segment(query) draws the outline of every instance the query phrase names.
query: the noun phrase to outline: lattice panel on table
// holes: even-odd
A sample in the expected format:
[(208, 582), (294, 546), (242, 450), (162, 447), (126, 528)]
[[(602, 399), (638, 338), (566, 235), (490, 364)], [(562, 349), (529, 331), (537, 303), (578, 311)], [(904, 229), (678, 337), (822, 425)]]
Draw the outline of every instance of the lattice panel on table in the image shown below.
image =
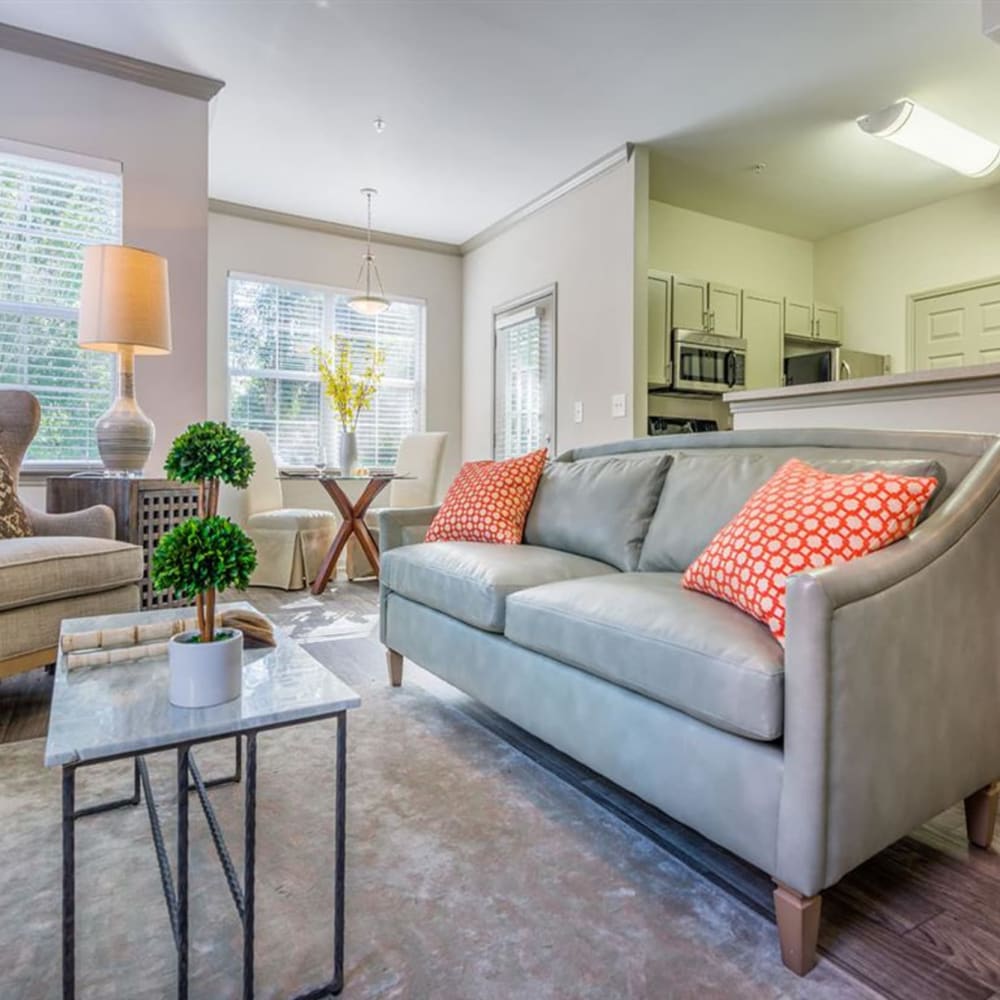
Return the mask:
[(140, 487), (138, 506), (137, 543), (143, 548), (144, 573), (141, 585), (141, 603), (143, 608), (154, 608), (182, 606), (192, 604), (190, 600), (174, 596), (173, 591), (159, 592), (153, 588), (150, 578), (150, 570), (154, 549), (159, 538), (173, 527), (198, 513), (198, 490), (185, 487), (145, 490)]

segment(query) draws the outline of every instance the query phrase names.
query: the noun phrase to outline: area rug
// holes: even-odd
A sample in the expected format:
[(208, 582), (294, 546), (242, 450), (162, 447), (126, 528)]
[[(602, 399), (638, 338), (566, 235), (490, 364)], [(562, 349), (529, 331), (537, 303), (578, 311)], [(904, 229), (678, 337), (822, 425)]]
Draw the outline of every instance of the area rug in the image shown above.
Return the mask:
[[(807, 979), (798, 979), (781, 966), (773, 924), (700, 875), (466, 713), (419, 683), (419, 672), (408, 663), (405, 687), (389, 689), (371, 617), (363, 607), (323, 623), (305, 606), (284, 608), (284, 621), (315, 656), (361, 693), (362, 706), (349, 720), (346, 997), (427, 1000), (615, 1000), (619, 998), (857, 998), (877, 995), (824, 960)], [(331, 961), (333, 726), (317, 723), (259, 737), (257, 997), (287, 997), (330, 976)], [(149, 1000), (174, 996), (174, 953), (144, 808), (88, 818), (78, 825), (78, 997), (96, 1000)], [(0, 747), (0, 996), (5, 1000), (46, 1000), (60, 996), (60, 852), (58, 775), (42, 767), (43, 742), (37, 739)], [(191, 997), (217, 1000), (240, 995), (240, 928), (200, 810), (191, 802)], [(80, 805), (128, 792), (129, 765), (114, 764), (82, 771), (77, 787)], [(243, 789), (226, 785), (210, 793), (238, 861)], [(149, 758), (171, 845), (172, 754)], [(204, 748), (199, 759), (206, 778), (230, 767), (231, 743)]]

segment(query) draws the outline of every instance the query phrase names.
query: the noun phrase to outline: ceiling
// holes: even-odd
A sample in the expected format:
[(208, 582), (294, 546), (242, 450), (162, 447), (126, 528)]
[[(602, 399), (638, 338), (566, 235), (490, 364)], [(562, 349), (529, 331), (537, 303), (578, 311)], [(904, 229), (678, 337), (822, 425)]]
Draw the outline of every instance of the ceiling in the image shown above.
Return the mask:
[[(905, 95), (987, 136), (1000, 140), (1000, 48), (982, 36), (979, 0), (706, 0), (655, 2), (561, 0), (232, 2), (155, 0), (129, 4), (104, 0), (0, 0), (1, 21), (226, 80), (211, 109), (210, 192), (213, 197), (338, 222), (364, 224), (363, 185), (379, 187), (374, 224), (382, 230), (460, 243), (627, 140), (652, 145), (651, 191), (661, 200), (812, 239), (989, 183), (969, 180), (859, 132), (852, 119)], [(371, 125), (376, 115), (388, 122), (382, 136)]]

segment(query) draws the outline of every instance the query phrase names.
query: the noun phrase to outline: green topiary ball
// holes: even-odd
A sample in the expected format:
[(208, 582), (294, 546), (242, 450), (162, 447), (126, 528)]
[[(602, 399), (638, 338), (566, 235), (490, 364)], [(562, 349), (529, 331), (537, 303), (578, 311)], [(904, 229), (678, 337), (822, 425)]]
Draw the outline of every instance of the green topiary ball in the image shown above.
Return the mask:
[(153, 555), (151, 579), (158, 590), (171, 590), (189, 599), (209, 590), (224, 590), (230, 587), (245, 589), (257, 562), (255, 545), (242, 529), (228, 518), (217, 515), (203, 519), (192, 518), (175, 527), (159, 540)]
[(166, 475), (173, 480), (188, 483), (217, 479), (239, 489), (247, 488), (255, 467), (250, 447), (239, 432), (223, 423), (206, 421), (191, 425), (174, 440), (165, 462)]

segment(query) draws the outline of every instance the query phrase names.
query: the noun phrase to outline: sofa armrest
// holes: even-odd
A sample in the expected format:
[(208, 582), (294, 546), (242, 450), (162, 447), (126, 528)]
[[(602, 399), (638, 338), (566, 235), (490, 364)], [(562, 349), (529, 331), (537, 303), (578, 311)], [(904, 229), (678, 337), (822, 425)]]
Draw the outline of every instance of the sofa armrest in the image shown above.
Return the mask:
[(41, 536), (81, 536), (111, 539), (115, 538), (115, 520), (113, 510), (105, 505), (96, 505), (77, 511), (59, 514), (46, 513), (25, 506), (34, 534)]
[(439, 508), (439, 505), (409, 508), (384, 508), (379, 511), (379, 542), (380, 552), (385, 552), (404, 545), (422, 542), (427, 530)]
[(1000, 775), (1000, 566), (1000, 445), (994, 445), (944, 505), (904, 541), (851, 563), (797, 575), (788, 580), (784, 740), (785, 762), (775, 874), (779, 880), (807, 895), (820, 891), (894, 840)]

